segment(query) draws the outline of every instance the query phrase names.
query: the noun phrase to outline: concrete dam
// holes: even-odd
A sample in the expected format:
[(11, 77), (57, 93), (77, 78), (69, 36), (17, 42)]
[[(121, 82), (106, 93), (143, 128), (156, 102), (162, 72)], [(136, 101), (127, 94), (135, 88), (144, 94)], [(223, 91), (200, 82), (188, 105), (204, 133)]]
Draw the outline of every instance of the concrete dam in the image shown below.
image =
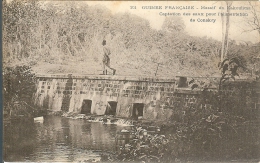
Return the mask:
[[(135, 118), (142, 117), (143, 119), (156, 120), (168, 120), (174, 113), (179, 112), (185, 107), (194, 108), (202, 108), (207, 109), (212, 107), (212, 103), (209, 96), (202, 95), (202, 90), (199, 88), (191, 89), (191, 83), (205, 83), (203, 78), (185, 77), (166, 78), (160, 77), (144, 77), (122, 76), (94, 75), (74, 75), (70, 74), (66, 75), (37, 75), (38, 80), (37, 81), (37, 91), (35, 94), (35, 104), (41, 107), (55, 112), (58, 111), (95, 115), (114, 115), (118, 117), (130, 117)], [(259, 108), (260, 104), (259, 95), (259, 89), (255, 89), (255, 86), (246, 86), (241, 90), (235, 84), (233, 87), (229, 87), (224, 91), (223, 96), (234, 95), (239, 98), (242, 96), (251, 96), (253, 91), (257, 97), (250, 101), (244, 101), (245, 105), (255, 106), (255, 109)], [(218, 91), (218, 86), (219, 78), (207, 78), (207, 89), (210, 94), (213, 94)]]

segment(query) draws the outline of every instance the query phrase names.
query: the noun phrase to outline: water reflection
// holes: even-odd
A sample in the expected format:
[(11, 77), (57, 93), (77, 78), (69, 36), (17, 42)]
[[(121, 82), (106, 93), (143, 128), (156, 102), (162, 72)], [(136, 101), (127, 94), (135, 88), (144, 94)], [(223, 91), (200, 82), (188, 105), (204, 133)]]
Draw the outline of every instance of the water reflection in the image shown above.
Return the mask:
[(104, 125), (101, 123), (91, 123), (85, 120), (76, 120), (54, 116), (50, 116), (45, 118), (43, 123), (33, 123), (25, 124), (27, 122), (5, 125), (4, 130), (4, 161), (47, 161), (51, 162), (56, 161), (81, 161), (98, 158), (101, 152), (108, 152), (115, 151), (115, 140), (116, 132), (124, 128), (123, 127), (112, 125)]

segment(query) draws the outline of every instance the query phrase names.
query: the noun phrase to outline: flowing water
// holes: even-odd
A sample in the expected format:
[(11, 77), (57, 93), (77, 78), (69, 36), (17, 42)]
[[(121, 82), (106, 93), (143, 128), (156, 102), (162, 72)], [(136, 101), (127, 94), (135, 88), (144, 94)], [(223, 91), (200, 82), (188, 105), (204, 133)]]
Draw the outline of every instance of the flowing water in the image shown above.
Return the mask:
[(116, 146), (115, 139), (116, 133), (123, 129), (130, 129), (130, 127), (116, 125), (114, 124), (105, 124), (98, 122), (90, 122), (85, 119), (71, 119), (63, 117), (53, 116), (48, 116), (44, 118), (43, 123), (36, 123), (20, 122), (8, 124), (4, 126), (4, 161), (30, 161), (55, 162), (53, 161), (64, 162), (74, 162), (94, 160), (99, 160), (102, 153), (115, 152), (116, 150)]

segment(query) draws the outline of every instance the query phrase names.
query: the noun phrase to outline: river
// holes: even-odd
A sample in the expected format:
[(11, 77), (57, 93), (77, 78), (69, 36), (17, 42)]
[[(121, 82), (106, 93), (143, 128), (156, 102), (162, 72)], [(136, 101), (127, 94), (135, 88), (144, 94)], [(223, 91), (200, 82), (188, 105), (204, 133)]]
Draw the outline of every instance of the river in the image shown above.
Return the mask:
[(43, 123), (32, 123), (22, 122), (7, 124), (4, 125), (4, 161), (12, 162), (17, 161), (21, 162), (28, 161), (33, 162), (37, 161), (48, 162), (74, 162), (99, 160), (102, 153), (115, 152), (116, 150), (115, 137), (117, 132), (123, 129), (130, 129), (130, 127), (120, 126), (112, 124), (109, 125), (98, 122), (90, 122), (85, 119), (72, 119), (56, 116), (46, 116)]

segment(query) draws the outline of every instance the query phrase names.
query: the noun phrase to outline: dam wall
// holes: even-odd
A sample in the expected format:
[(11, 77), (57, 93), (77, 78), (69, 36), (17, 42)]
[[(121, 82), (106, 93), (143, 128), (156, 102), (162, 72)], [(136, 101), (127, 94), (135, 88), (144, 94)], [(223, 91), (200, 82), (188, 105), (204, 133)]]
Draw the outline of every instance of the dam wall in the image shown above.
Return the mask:
[[(210, 97), (218, 92), (218, 84), (219, 78), (208, 78), (205, 80), (204, 78), (184, 77), (166, 78), (160, 77), (144, 77), (122, 76), (92, 75), (70, 75), (37, 75), (38, 83), (37, 91), (35, 94), (35, 104), (50, 111), (74, 112), (77, 113), (95, 115), (114, 115), (118, 117), (127, 117), (148, 119), (167, 120), (177, 113), (180, 114), (184, 108), (196, 109), (195, 108), (211, 109), (214, 104), (210, 98)], [(254, 89), (247, 84), (247, 87), (238, 89), (236, 87), (225, 87), (229, 89), (222, 91), (222, 100), (225, 101), (229, 95), (239, 97), (237, 100), (241, 102), (242, 97), (249, 96), (247, 100), (243, 100), (243, 106), (255, 106), (255, 108), (259, 108), (259, 89)], [(207, 95), (201, 91), (207, 89)], [(252, 94), (255, 95), (254, 99), (251, 98)]]

